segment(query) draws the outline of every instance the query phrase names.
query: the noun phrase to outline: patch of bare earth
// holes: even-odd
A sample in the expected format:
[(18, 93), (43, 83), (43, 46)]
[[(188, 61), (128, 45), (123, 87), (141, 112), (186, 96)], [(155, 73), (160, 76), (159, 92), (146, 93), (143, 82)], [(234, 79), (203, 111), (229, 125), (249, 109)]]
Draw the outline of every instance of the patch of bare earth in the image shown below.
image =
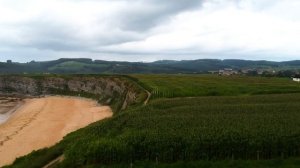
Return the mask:
[(112, 110), (107, 106), (101, 106), (94, 101), (91, 100), (69, 97), (52, 96), (50, 97), (30, 99), (25, 99), (25, 104), (18, 108), (6, 122), (0, 125), (0, 167), (11, 163), (18, 157), (28, 154), (34, 150), (52, 146), (61, 140), (65, 135), (88, 125), (96, 121), (112, 116)]

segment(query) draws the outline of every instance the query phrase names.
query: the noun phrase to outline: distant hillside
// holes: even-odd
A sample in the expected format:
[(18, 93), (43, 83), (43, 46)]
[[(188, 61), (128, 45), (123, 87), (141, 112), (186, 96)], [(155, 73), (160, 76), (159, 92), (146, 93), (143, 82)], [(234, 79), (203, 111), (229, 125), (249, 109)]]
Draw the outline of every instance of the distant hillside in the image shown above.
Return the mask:
[(35, 73), (46, 73), (69, 74), (92, 74), (96, 73), (119, 74), (135, 74), (139, 73), (143, 74), (148, 73), (155, 73), (153, 74), (162, 73), (172, 74), (181, 73), (205, 73), (209, 71), (216, 71), (220, 69), (229, 68), (237, 70), (248, 69), (279, 70), (296, 69), (300, 69), (300, 60), (294, 61), (279, 62), (265, 61), (237, 60), (231, 59), (224, 60), (212, 59), (184, 60), (180, 61), (168, 60), (162, 60), (148, 63), (138, 62), (105, 61), (101, 60), (95, 60), (82, 58), (76, 59), (70, 59), (62, 58), (54, 61), (36, 62), (34, 61), (26, 63), (5, 62), (0, 62), (0, 74), (12, 74)]

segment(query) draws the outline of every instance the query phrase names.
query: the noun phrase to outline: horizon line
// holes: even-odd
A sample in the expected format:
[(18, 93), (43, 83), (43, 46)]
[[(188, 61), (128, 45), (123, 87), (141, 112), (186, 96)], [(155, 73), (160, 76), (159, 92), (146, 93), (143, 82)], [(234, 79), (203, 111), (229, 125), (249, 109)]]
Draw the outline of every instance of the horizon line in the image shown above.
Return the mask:
[(207, 60), (217, 60), (221, 61), (230, 60), (251, 61), (256, 62), (263, 61), (270, 62), (274, 62), (278, 63), (287, 62), (300, 61), (300, 59), (298, 60), (294, 60), (276, 61), (264, 59), (246, 59), (228, 58), (224, 59), (212, 58), (208, 58), (190, 59), (180, 59), (182, 60), (176, 59), (163, 59), (152, 61), (137, 61), (115, 60), (111, 60), (95, 59), (87, 57), (77, 58), (63, 58), (62, 56), (62, 58), (47, 60), (33, 60), (25, 62), (23, 62), (13, 61), (13, 59), (9, 59), (0, 61), (2, 63), (9, 63), (7, 62), (16, 63), (21, 63), (40, 62), (50, 62), (60, 60), (78, 60), (83, 59), (90, 60), (94, 62), (97, 61), (115, 62), (119, 62), (138, 63), (152, 63), (162, 61), (172, 61), (177, 62), (184, 61), (188, 61)]

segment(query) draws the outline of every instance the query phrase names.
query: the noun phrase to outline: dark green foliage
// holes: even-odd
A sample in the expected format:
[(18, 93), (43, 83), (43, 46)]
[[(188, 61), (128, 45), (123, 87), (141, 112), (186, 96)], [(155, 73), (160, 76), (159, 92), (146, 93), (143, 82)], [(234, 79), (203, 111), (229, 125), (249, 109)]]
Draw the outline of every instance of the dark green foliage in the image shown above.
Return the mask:
[(152, 98), (161, 98), (165, 97), (169, 98), (176, 97), (186, 97), (209, 96), (222, 96), (230, 95), (234, 96), (245, 95), (268, 94), (289, 93), (293, 93), (300, 92), (300, 84), (295, 82), (288, 78), (277, 78), (257, 77), (235, 76), (202, 75), (133, 75), (138, 81), (144, 85), (146, 85), (151, 88), (152, 94)]
[(13, 166), (6, 166), (3, 168), (8, 168), (12, 167), (17, 168), (40, 168), (48, 164), (49, 162), (49, 161), (53, 160), (63, 154), (63, 148), (61, 144), (59, 144), (55, 146), (48, 149), (48, 148), (43, 149), (36, 151), (33, 152), (25, 157), (23, 157), (16, 159)]
[(176, 74), (180, 73), (191, 74), (207, 73), (209, 71), (214, 71), (225, 68), (242, 69), (248, 69), (248, 68), (256, 70), (256, 69), (273, 70), (292, 69), (296, 70), (300, 68), (300, 61), (277, 62), (265, 61), (236, 60), (229, 60), (207, 59), (189, 60), (175, 61), (165, 60), (147, 63), (141, 62), (133, 62), (111, 61), (107, 61), (86, 59), (82, 58), (76, 59), (68, 59), (64, 58), (59, 60), (40, 62), (36, 62), (34, 61), (26, 63), (18, 63), (10, 62), (6, 63), (0, 62), (0, 73), (5, 74), (9, 73), (12, 74), (35, 73), (44, 73), (67, 74), (97, 74), (101, 73), (120, 74), (159, 74), (163, 73), (168, 74)]
[(298, 159), (292, 159), (284, 160), (278, 159), (276, 160), (250, 161), (249, 159), (248, 161), (242, 160), (237, 160), (209, 161), (197, 161), (187, 162), (165, 163), (158, 163), (158, 164), (154, 162), (137, 162), (133, 164), (127, 164), (105, 165), (95, 165), (85, 166), (85, 168), (128, 168), (132, 166), (132, 168), (298, 168), (300, 165), (300, 160)]
[(213, 97), (193, 98), (161, 99), (153, 101), (147, 106), (132, 108), (126, 112), (109, 119), (91, 125), (67, 136), (63, 141), (65, 161), (59, 166), (64, 167), (81, 167), (85, 165), (102, 164), (108, 165), (112, 164), (121, 163), (126, 165), (140, 161), (147, 161), (163, 163), (172, 163), (177, 161), (249, 159), (251, 160), (264, 159), (297, 157), (300, 156), (300, 112), (300, 94), (284, 94), (280, 95), (249, 96), (239, 97)]
[[(79, 166), (87, 164), (103, 163), (105, 164), (120, 163), (128, 163), (140, 160), (145, 160), (154, 161), (157, 159), (161, 162), (172, 162), (180, 160), (186, 160), (239, 159), (269, 159), (281, 157), (285, 158), (287, 157), (300, 156), (300, 119), (300, 103), (300, 94), (295, 94), (291, 95), (254, 96), (238, 97), (220, 97), (169, 99), (153, 101), (147, 106), (134, 109), (101, 123), (94, 124), (89, 127), (68, 136), (65, 140), (71, 142), (66, 151), (65, 150), (66, 163)], [(70, 139), (76, 139), (76, 143)]]

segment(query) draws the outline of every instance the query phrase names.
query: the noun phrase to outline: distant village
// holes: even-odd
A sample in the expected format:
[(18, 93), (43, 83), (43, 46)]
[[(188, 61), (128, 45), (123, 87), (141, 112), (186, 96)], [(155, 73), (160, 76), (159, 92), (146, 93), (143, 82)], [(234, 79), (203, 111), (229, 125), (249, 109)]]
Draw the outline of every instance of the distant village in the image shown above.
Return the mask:
[(225, 69), (221, 69), (217, 71), (209, 71), (209, 73), (214, 74), (218, 74), (224, 76), (236, 75), (240, 74), (249, 75), (255, 75), (272, 74), (276, 74), (276, 71), (275, 70), (271, 70), (255, 69), (244, 69), (236, 70), (229, 68), (223, 68)]
[(229, 68), (225, 68), (217, 71), (209, 71), (209, 73), (213, 74), (217, 74), (221, 76), (227, 76), (238, 75), (259, 76), (280, 77), (290, 77), (293, 81), (300, 82), (300, 71), (298, 70), (277, 70), (277, 71), (273, 69), (254, 69), (250, 68), (246, 69), (240, 69), (238, 70)]

